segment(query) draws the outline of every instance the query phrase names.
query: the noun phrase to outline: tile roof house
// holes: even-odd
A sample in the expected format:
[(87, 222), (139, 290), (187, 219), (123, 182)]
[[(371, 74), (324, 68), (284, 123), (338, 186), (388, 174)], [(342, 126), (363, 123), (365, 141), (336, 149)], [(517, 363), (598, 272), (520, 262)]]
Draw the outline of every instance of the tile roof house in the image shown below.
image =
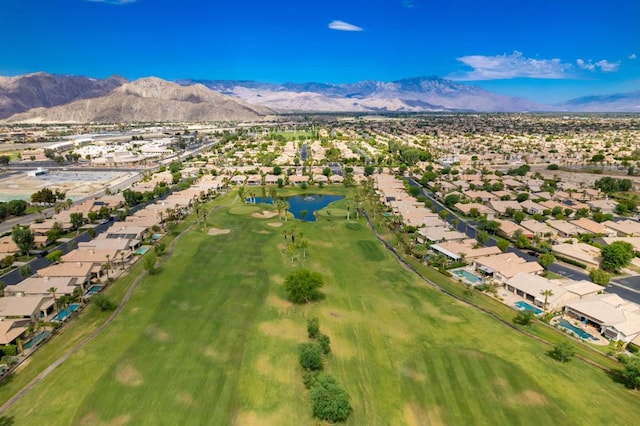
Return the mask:
[(600, 249), (584, 243), (577, 243), (573, 244), (563, 243), (563, 244), (552, 245), (552, 252), (557, 255), (565, 257), (582, 263), (591, 268), (598, 268), (601, 262)]
[(543, 267), (536, 262), (529, 262), (513, 253), (503, 253), (493, 256), (480, 257), (473, 260), (473, 267), (477, 270), (485, 274), (492, 276), (494, 280), (503, 283), (520, 272), (535, 274), (539, 273), (543, 271)]
[(587, 281), (576, 282), (571, 280), (550, 280), (539, 275), (532, 274), (523, 272), (519, 272), (505, 282), (506, 289), (520, 296), (539, 307), (544, 309), (545, 296), (541, 293), (546, 290), (551, 290), (553, 294), (546, 296), (547, 302), (546, 310), (555, 311), (564, 308), (568, 302), (580, 300), (585, 297), (595, 295), (603, 291), (603, 287)]
[(640, 335), (640, 306), (625, 300), (615, 294), (603, 294), (568, 303), (565, 309), (566, 313), (582, 321), (588, 322), (599, 328), (601, 333), (606, 337), (612, 340), (617, 340), (628, 342), (632, 340)]

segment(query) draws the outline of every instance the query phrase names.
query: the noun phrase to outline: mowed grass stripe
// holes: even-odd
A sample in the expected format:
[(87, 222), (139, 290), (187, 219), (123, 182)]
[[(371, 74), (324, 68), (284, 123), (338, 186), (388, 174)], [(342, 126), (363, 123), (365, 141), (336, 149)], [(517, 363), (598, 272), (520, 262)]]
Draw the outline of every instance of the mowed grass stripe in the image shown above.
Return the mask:
[[(214, 419), (228, 422), (238, 405), (236, 387), (246, 339), (254, 323), (256, 310), (266, 296), (267, 282), (265, 271), (225, 274), (227, 255), (239, 259), (247, 255), (259, 255), (259, 236), (257, 244), (243, 247), (232, 243), (229, 236), (205, 237), (194, 253), (200, 253), (198, 267), (185, 270), (176, 280), (179, 284), (172, 287), (152, 321), (153, 329), (147, 332), (146, 338), (133, 345), (129, 352), (130, 361), (150, 385), (130, 388), (112, 378), (121, 376), (122, 362), (112, 368), (104, 380), (111, 380), (111, 389), (102, 389), (89, 396), (88, 402), (100, 397), (104, 404), (88, 403), (87, 413), (97, 412), (100, 418), (114, 412), (129, 416), (138, 424), (150, 424), (174, 420), (178, 422), (189, 415), (195, 422), (194, 412), (201, 413), (201, 420)], [(123, 400), (117, 396), (126, 391), (131, 397)], [(158, 401), (165, 405), (165, 410), (157, 410)], [(173, 408), (160, 416), (153, 414), (166, 412), (166, 405)], [(226, 250), (226, 256), (221, 256), (221, 250)], [(193, 410), (203, 403), (200, 410)], [(110, 400), (104, 394), (113, 396)]]

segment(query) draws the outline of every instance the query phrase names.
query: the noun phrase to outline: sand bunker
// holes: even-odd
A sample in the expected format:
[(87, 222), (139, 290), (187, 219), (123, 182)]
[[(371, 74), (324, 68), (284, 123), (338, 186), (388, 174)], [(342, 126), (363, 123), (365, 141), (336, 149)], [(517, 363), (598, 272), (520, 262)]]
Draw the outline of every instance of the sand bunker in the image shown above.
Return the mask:
[(272, 223), (267, 223), (268, 226), (275, 227), (279, 227), (283, 225), (282, 222), (270, 222)]
[(278, 213), (265, 210), (266, 211), (260, 212), (256, 212), (251, 215), (255, 218), (263, 219), (267, 219), (272, 218), (278, 215)]
[(231, 230), (227, 229), (222, 229), (214, 228), (210, 228), (208, 232), (209, 235), (218, 235), (229, 234)]

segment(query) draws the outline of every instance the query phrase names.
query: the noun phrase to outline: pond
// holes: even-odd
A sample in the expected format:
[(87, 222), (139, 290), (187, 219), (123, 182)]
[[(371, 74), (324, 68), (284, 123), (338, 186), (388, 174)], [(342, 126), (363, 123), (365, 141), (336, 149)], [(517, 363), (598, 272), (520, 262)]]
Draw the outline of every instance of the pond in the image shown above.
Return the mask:
[[(283, 198), (289, 203), (289, 211), (298, 219), (310, 222), (316, 221), (315, 212), (324, 208), (331, 203), (343, 199), (345, 196), (335, 195), (307, 194)], [(256, 203), (262, 203), (263, 201), (261, 197), (256, 197)], [(266, 204), (273, 204), (271, 198), (266, 198)], [(306, 211), (304, 218), (302, 213)]]

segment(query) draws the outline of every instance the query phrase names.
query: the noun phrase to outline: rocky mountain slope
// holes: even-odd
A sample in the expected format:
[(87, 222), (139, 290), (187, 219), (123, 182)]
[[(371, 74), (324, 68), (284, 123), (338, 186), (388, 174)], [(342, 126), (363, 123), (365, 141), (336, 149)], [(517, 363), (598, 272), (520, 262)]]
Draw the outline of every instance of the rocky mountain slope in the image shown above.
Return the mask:
[(38, 107), (49, 107), (66, 104), (76, 100), (104, 96), (127, 82), (123, 77), (113, 76), (106, 79), (96, 79), (78, 76), (53, 75), (42, 73), (36, 73), (14, 77), (0, 77), (0, 119)]
[(160, 121), (174, 122), (181, 121), (213, 121), (254, 120), (275, 112), (270, 109), (260, 106), (255, 106), (208, 89), (202, 85), (183, 86), (154, 77), (148, 77), (124, 84), (104, 96), (94, 98), (78, 100), (71, 103), (50, 108), (37, 108), (10, 117), (7, 122), (94, 122), (98, 123)]

